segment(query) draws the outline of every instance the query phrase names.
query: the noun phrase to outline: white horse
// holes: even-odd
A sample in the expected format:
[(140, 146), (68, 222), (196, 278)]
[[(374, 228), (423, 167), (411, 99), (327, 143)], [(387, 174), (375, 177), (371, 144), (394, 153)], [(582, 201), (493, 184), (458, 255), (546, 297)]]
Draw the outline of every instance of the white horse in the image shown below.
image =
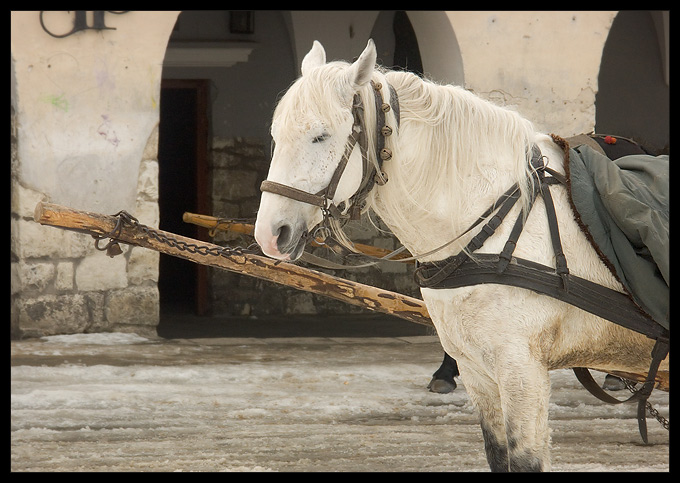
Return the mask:
[[(356, 93), (363, 100), (369, 160), (377, 167), (373, 82), (382, 84), (382, 96), (387, 105), (396, 101), (387, 86), (395, 90), (401, 115), (398, 124), (394, 108), (385, 114), (385, 121), (394, 131), (384, 140), (393, 157), (381, 164), (388, 183), (374, 186), (365, 201), (413, 254), (426, 254), (459, 236), (514, 183), (519, 182), (522, 195), (507, 219), (478, 252), (499, 254), (518, 214), (529, 202), (528, 162), (533, 144), (538, 146), (551, 168), (564, 174), (562, 149), (515, 112), (494, 105), (457, 86), (437, 85), (409, 73), (376, 69), (376, 50), (371, 40), (355, 63), (326, 62), (324, 49), (317, 41), (301, 63), (302, 76), (290, 87), (275, 109), (271, 131), (275, 146), (267, 180), (310, 194), (322, 192), (329, 184), (345, 151), (351, 151), (331, 200), (335, 206), (346, 207), (361, 185), (364, 169), (360, 149), (345, 149), (353, 127), (352, 105)], [(550, 466), (548, 414), (550, 370), (577, 367), (647, 373), (653, 340), (560, 301), (528, 290), (502, 285), (484, 284), (454, 289), (422, 289), (422, 294), (445, 351), (456, 359), (469, 396), (479, 414), (488, 462), (493, 471), (548, 470)], [(265, 255), (282, 260), (295, 260), (301, 255), (307, 235), (324, 219), (321, 207), (275, 190), (263, 191), (254, 234)], [(577, 225), (564, 188), (552, 188), (563, 247), (572, 274), (619, 291), (623, 289), (607, 269)], [(539, 197), (529, 215), (514, 255), (549, 266), (555, 266), (543, 199)], [(420, 257), (420, 261), (441, 260), (462, 251), (477, 229), (434, 253)], [(668, 356), (660, 368), (668, 370)]]

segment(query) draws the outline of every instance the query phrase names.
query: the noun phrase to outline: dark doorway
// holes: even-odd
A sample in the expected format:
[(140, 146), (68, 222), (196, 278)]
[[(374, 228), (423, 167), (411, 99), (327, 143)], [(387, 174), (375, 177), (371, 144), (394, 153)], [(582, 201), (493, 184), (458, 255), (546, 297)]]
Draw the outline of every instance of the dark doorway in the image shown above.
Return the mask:
[(393, 28), (395, 39), (394, 60), (393, 62), (395, 67), (400, 67), (407, 71), (414, 73), (420, 77), (423, 77), (423, 69), (417, 39), (411, 23), (405, 11), (397, 11), (394, 13)]
[[(209, 80), (162, 80), (161, 92), (158, 157), (159, 163), (159, 191), (160, 229), (196, 239), (207, 240), (205, 230), (182, 221), (182, 214), (186, 212), (209, 214), (207, 150), (208, 140), (207, 108), (208, 104)], [(191, 313), (203, 316), (208, 310), (207, 267), (174, 257), (161, 254), (159, 266), (159, 282), (161, 321), (164, 313)]]
[(665, 59), (663, 54), (669, 46), (658, 40), (663, 37), (662, 28), (662, 12), (654, 11), (635, 10), (619, 12), (616, 16), (603, 49), (602, 58), (598, 80), (598, 91), (596, 95), (596, 118), (595, 131), (604, 134), (612, 134), (632, 138), (653, 154), (670, 154), (670, 92), (665, 73)]

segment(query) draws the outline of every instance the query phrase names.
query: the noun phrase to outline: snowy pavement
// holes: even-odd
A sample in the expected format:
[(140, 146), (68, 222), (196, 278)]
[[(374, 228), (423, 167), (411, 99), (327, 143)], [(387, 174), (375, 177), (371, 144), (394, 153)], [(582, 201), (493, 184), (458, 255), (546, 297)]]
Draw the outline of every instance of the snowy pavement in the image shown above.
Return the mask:
[[(428, 392), (425, 387), (442, 360), (442, 349), (435, 337), (258, 339), (254, 338), (147, 339), (131, 334), (82, 334), (11, 342), (11, 471), (488, 471), (479, 427), (461, 380), (453, 394), (441, 395)], [(553, 471), (669, 471), (669, 433), (654, 420), (648, 419), (650, 445), (643, 445), (637, 429), (635, 405), (605, 405), (587, 393), (569, 370), (552, 372), (551, 422)], [(669, 394), (655, 390), (650, 400), (663, 416), (669, 417)]]

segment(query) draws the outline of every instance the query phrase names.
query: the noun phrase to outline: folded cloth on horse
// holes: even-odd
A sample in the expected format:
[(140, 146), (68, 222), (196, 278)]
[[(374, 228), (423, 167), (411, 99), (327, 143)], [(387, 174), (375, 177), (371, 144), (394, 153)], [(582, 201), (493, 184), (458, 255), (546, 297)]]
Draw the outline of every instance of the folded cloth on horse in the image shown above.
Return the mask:
[(621, 157), (613, 161), (584, 144), (573, 146), (569, 150), (568, 176), (570, 196), (577, 220), (600, 256), (622, 284), (633, 300), (659, 324), (669, 330), (669, 156), (630, 155)]

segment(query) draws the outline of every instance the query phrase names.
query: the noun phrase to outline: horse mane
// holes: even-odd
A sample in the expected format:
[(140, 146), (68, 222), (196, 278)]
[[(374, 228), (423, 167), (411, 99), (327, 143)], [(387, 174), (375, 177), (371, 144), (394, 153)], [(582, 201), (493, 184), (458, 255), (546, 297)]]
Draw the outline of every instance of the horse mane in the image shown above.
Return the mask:
[(451, 237), (461, 234), (469, 224), (462, 215), (467, 214), (475, 220), (488, 205), (482, 198), (470, 199), (464, 187), (472, 182), (483, 190), (490, 205), (515, 182), (519, 182), (521, 192), (520, 203), (528, 214), (531, 185), (529, 162), (532, 144), (537, 136), (532, 123), (511, 110), (494, 105), (459, 86), (437, 84), (407, 72), (385, 71), (384, 78), (397, 90), (401, 112), (401, 127), (393, 142), (394, 155), (389, 173), (389, 183), (371, 193), (367, 201), (378, 215), (405, 230), (412, 229), (411, 237), (423, 238), (414, 227), (413, 220), (441, 219), (446, 216)]

